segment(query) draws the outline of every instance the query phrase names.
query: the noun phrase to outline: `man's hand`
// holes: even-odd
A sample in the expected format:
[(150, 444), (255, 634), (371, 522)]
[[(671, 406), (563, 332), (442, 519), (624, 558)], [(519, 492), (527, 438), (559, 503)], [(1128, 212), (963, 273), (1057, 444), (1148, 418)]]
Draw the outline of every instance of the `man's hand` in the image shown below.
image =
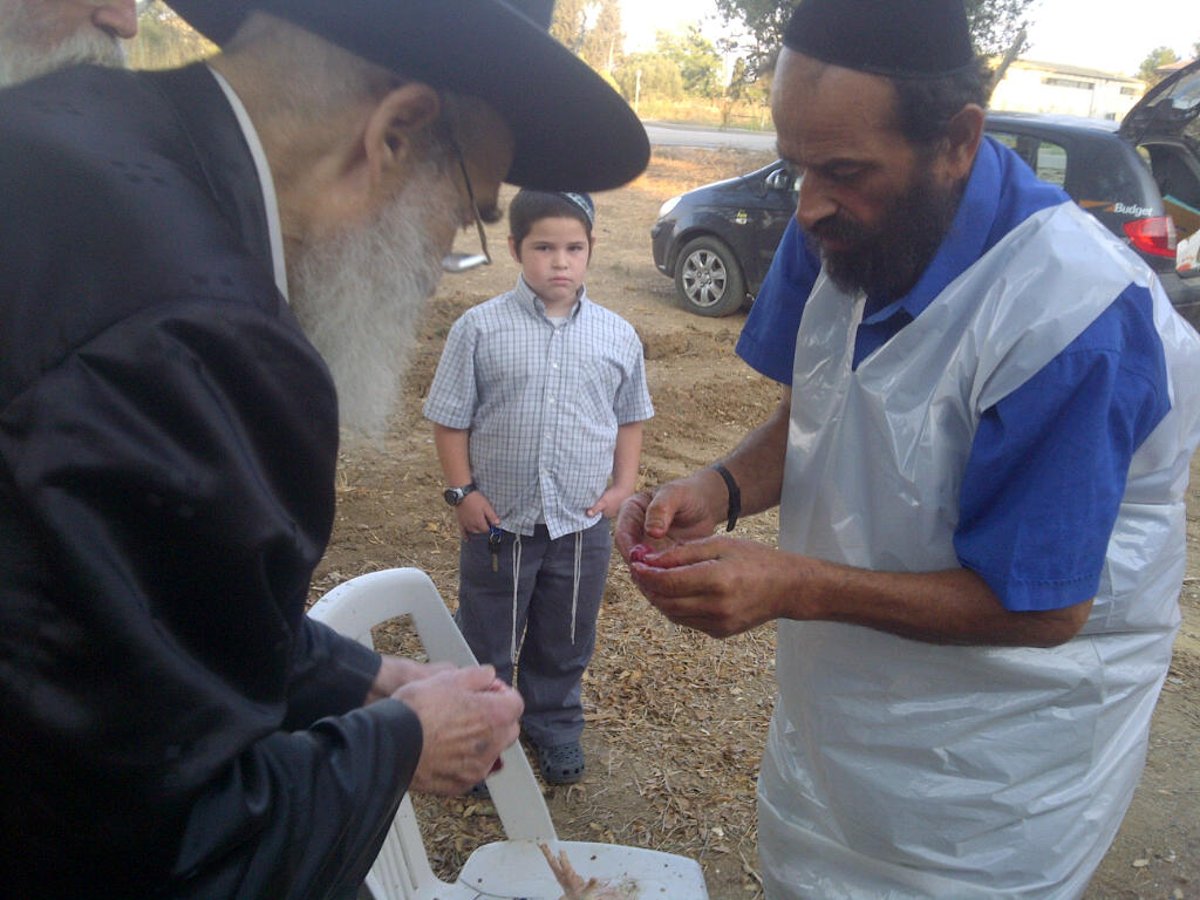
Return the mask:
[(742, 633), (781, 616), (781, 593), (786, 590), (785, 563), (789, 569), (796, 559), (787, 560), (776, 550), (754, 542), (726, 537), (714, 537), (676, 545), (657, 552), (643, 545), (631, 550), (630, 571), (634, 582), (652, 604), (673, 622), (721, 639)]
[(719, 474), (709, 468), (685, 478), (670, 482), (653, 491), (635, 494), (623, 503), (618, 517), (615, 532), (615, 541), (620, 553), (628, 561), (634, 548), (641, 545), (653, 550), (664, 550), (680, 542), (710, 535), (718, 523), (724, 521), (727, 507), (727, 489)]
[(386, 654), (381, 657), (381, 666), (363, 704), (365, 705), (391, 697), (398, 689), (411, 682), (426, 678), (444, 671), (453, 671), (455, 667), (447, 662), (429, 664)]
[(755, 542), (721, 536), (683, 543), (660, 552), (637, 547), (630, 563), (631, 577), (650, 602), (672, 621), (719, 638), (742, 633), (774, 619), (786, 618), (798, 621), (831, 621), (863, 626), (918, 641), (939, 644), (1050, 647), (1064, 643), (1076, 635), (1090, 617), (1091, 599), (1059, 609), (1029, 612), (1009, 612), (980, 576), (965, 568), (916, 573), (871, 571), (781, 551)]
[(445, 795), (462, 793), (485, 778), (493, 768), (501, 752), (518, 738), (523, 702), (519, 694), (496, 678), (493, 667), (483, 666), (443, 672), (409, 683), (394, 693), (393, 698), (402, 701), (415, 711), (421, 722), (424, 738), (422, 752), (411, 786), (414, 790)]

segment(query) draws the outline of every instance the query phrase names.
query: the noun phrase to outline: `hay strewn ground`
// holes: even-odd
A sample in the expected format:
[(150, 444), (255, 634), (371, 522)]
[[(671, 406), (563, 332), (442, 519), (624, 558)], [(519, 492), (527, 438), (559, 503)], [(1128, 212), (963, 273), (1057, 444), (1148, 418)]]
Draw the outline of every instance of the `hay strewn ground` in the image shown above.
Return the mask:
[[(596, 657), (586, 682), (588, 775), (580, 785), (546, 792), (561, 837), (638, 844), (699, 858), (715, 900), (761, 897), (756, 871), (754, 785), (773, 698), (774, 631), (771, 627), (721, 643), (663, 621), (633, 588), (618, 561), (614, 561), (602, 611)], [(643, 481), (650, 485), (688, 472), (727, 451), (774, 406), (779, 391), (746, 368), (731, 352), (743, 317), (707, 321), (677, 307), (671, 283), (652, 268), (648, 233), (660, 203), (675, 192), (756, 168), (764, 157), (730, 152), (675, 151), (656, 155), (648, 173), (627, 189), (598, 196), (598, 244), (588, 284), (592, 295), (630, 320), (642, 336), (657, 417), (648, 424), (642, 462)], [(407, 389), (405, 408), (381, 446), (346, 450), (339, 472), (339, 513), (332, 544), (314, 582), (313, 598), (356, 573), (409, 564), (428, 570), (451, 606), (456, 602), (457, 539), (453, 516), (440, 499), (442, 482), (428, 426), (418, 412), (449, 325), (467, 307), (511, 286), (516, 267), (498, 258), (497, 266), (445, 281), (430, 310)], [(1200, 897), (1200, 775), (1195, 748), (1200, 745), (1200, 547), (1200, 469), (1194, 464), (1190, 582), (1184, 587), (1185, 625), (1156, 720), (1149, 769), (1121, 834), (1088, 894), (1089, 899)], [(445, 876), (456, 871), (472, 848), (501, 835), (488, 802), (416, 798), (432, 860)], [(772, 542), (776, 521), (767, 516), (740, 524), (739, 533)], [(488, 229), (493, 246), (503, 247), (506, 230), (501, 224)]]

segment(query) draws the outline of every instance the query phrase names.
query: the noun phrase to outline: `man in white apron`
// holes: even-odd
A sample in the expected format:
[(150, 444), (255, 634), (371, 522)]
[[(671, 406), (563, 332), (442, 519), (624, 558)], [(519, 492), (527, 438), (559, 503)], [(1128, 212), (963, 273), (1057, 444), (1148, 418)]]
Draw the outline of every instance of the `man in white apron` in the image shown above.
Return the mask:
[[(982, 135), (986, 83), (971, 51), (961, 0), (804, 0), (790, 23), (776, 75), (773, 109), (781, 155), (803, 172), (797, 214), (739, 343), (739, 353), (754, 367), (790, 385), (778, 410), (721, 463), (627, 502), (616, 535), (638, 587), (671, 619), (720, 638), (778, 619), (778, 699), (758, 783), (760, 852), (767, 897), (1078, 897), (1114, 837), (1143, 766), (1151, 714), (1169, 663), (1185, 561), (1185, 494), (1189, 462), (1200, 437), (1200, 338), (1172, 309), (1152, 273), (1061, 191), (1039, 182), (1017, 157)], [(780, 549), (709, 533), (777, 503), (781, 505)]]

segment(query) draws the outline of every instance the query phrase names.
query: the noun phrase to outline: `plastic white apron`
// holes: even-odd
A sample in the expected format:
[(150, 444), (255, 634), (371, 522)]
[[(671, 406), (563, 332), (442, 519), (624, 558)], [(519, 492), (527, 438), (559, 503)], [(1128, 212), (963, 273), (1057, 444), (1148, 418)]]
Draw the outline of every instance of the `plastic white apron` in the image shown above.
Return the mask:
[(854, 336), (864, 305), (821, 278), (806, 308), (798, 335), (780, 540), (784, 549), (864, 568), (919, 572), (959, 567), (952, 544), (964, 465), (982, 412), (1018, 387), (1076, 338), (1130, 282), (1153, 285), (1155, 320), (1165, 345), (1171, 383), (1192, 388), (1172, 395), (1172, 411), (1136, 453), (1091, 618), (1077, 638), (1055, 649), (934, 646), (847, 624), (779, 622), (777, 673), (780, 695), (768, 738), (759, 785), (759, 844), (768, 897), (875, 898), (1073, 897), (1080, 894), (1115, 833), (1144, 763), (1149, 719), (1169, 663), (1185, 561), (1184, 491), (1197, 435), (1200, 339), (1171, 308), (1156, 279), (1073, 203), (1035, 214), (944, 291), (919, 317), (851, 371)]

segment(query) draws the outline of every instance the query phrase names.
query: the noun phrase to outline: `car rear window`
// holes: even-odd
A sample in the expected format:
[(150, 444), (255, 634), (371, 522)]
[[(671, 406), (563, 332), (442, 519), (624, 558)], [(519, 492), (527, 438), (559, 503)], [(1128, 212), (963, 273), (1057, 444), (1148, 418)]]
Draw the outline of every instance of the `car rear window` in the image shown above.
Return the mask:
[(1020, 130), (1007, 130), (993, 123), (988, 129), (989, 135), (1011, 148), (1045, 181), (1061, 187), (1084, 208), (1094, 212), (1104, 211), (1127, 217), (1144, 217), (1160, 215), (1162, 202), (1153, 181), (1148, 160), (1135, 154), (1130, 146), (1115, 135), (1096, 135), (1085, 133), (1069, 137), (1045, 136)]
[(990, 132), (994, 138), (1016, 152), (1037, 175), (1043, 181), (1061, 187), (1065, 187), (1067, 174), (1067, 150), (1063, 146), (1029, 135), (1021, 135), (1004, 132)]

